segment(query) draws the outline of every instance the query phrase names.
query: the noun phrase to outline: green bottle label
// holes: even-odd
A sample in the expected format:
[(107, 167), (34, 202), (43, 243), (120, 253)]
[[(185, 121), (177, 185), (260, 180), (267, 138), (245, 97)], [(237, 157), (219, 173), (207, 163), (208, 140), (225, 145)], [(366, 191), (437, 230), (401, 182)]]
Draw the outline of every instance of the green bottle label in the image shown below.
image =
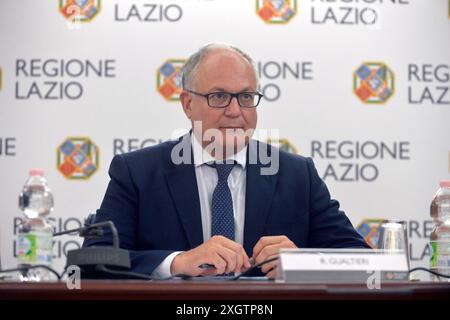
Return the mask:
[(52, 234), (28, 233), (30, 234), (19, 234), (18, 237), (17, 248), (17, 252), (18, 260), (19, 264), (40, 264), (49, 265), (52, 260)]
[(430, 244), (431, 249), (430, 262), (430, 267), (433, 268), (437, 268), (438, 264), (438, 245), (437, 241), (431, 241)]

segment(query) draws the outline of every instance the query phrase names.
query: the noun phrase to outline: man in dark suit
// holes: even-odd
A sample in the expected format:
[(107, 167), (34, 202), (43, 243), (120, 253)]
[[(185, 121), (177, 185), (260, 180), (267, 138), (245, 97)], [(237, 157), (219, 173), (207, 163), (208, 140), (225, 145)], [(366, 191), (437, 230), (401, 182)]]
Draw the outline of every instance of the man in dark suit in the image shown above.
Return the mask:
[[(319, 177), (311, 159), (287, 153), (273, 147), (251, 139), (257, 120), (256, 108), (262, 95), (256, 90), (258, 82), (257, 75), (252, 59), (238, 48), (227, 45), (211, 44), (203, 47), (189, 58), (183, 70), (183, 92), (179, 95), (183, 109), (192, 124), (193, 130), (176, 141), (171, 141), (113, 158), (109, 172), (111, 180), (100, 208), (97, 212), (96, 221), (112, 220), (118, 229), (122, 248), (130, 250), (133, 271), (161, 277), (177, 274), (184, 274), (194, 276), (241, 272), (251, 266), (251, 260), (258, 263), (276, 256), (281, 248), (309, 247), (326, 248), (368, 247), (363, 239), (354, 229), (345, 214), (339, 210), (339, 202), (332, 200), (324, 183)], [(111, 237), (107, 234), (104, 238), (85, 241), (85, 246), (111, 245)], [(272, 278), (276, 275), (276, 261), (263, 265), (261, 272)], [(214, 268), (202, 268), (206, 263)]]

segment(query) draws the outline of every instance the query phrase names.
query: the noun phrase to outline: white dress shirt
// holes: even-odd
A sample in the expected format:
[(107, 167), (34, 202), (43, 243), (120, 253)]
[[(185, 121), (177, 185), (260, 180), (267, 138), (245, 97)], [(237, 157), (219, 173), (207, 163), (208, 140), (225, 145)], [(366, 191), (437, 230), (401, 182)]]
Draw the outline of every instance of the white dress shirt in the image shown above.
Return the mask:
[[(194, 163), (200, 203), (203, 237), (205, 243), (211, 236), (211, 211), (212, 195), (218, 181), (218, 177), (216, 169), (206, 164), (216, 161), (201, 145), (197, 139), (191, 133), (191, 142), (193, 153)], [(226, 160), (233, 159), (238, 163), (232, 170), (228, 178), (228, 185), (231, 191), (233, 206), (235, 233), (235, 241), (243, 246), (244, 227), (245, 219), (245, 202), (246, 180), (246, 162), (247, 146)], [(181, 251), (176, 251), (166, 257), (164, 261), (153, 271), (152, 276), (156, 278), (163, 278), (171, 276), (170, 268), (173, 260)]]

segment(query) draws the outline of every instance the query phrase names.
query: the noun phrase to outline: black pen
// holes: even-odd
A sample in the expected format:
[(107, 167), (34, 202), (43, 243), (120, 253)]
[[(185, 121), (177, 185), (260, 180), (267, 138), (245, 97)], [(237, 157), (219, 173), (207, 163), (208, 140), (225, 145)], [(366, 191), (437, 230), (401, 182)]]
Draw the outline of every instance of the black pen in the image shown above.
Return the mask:
[[(199, 268), (204, 269), (213, 269), (216, 267), (212, 264), (204, 263), (206, 264), (201, 264), (199, 267)], [(252, 256), (249, 260), (249, 261), (251, 265), (252, 268), (255, 264), (255, 262)]]

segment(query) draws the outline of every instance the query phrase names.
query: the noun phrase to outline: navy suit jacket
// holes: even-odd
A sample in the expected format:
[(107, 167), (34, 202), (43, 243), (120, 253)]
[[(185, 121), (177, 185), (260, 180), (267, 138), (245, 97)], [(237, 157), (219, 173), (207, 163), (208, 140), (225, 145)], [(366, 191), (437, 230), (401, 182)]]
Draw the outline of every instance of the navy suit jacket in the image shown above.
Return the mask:
[[(130, 251), (132, 271), (149, 274), (172, 252), (189, 250), (203, 243), (203, 237), (198, 189), (193, 161), (188, 164), (174, 164), (171, 158), (172, 150), (178, 142), (183, 143), (182, 137), (177, 141), (170, 141), (129, 153), (115, 156), (110, 165), (109, 174), (111, 178), (101, 206), (97, 211), (95, 222), (112, 220), (118, 229), (121, 247)], [(254, 164), (247, 162), (244, 238), (243, 246), (248, 255), (252, 255), (253, 247), (262, 236), (285, 235), (299, 247), (330, 248), (368, 247), (363, 238), (358, 234), (345, 214), (339, 210), (339, 202), (331, 199), (328, 189), (318, 174), (311, 159), (279, 150), (279, 171), (273, 175), (260, 175), (260, 169), (264, 167), (259, 158)], [(112, 245), (111, 233), (105, 230), (103, 238), (86, 240), (83, 246)], [(252, 139), (247, 152), (247, 160), (252, 153), (257, 154), (258, 148), (268, 147), (270, 152), (278, 151), (273, 147)], [(188, 141), (190, 150), (190, 139), (183, 140)]]

